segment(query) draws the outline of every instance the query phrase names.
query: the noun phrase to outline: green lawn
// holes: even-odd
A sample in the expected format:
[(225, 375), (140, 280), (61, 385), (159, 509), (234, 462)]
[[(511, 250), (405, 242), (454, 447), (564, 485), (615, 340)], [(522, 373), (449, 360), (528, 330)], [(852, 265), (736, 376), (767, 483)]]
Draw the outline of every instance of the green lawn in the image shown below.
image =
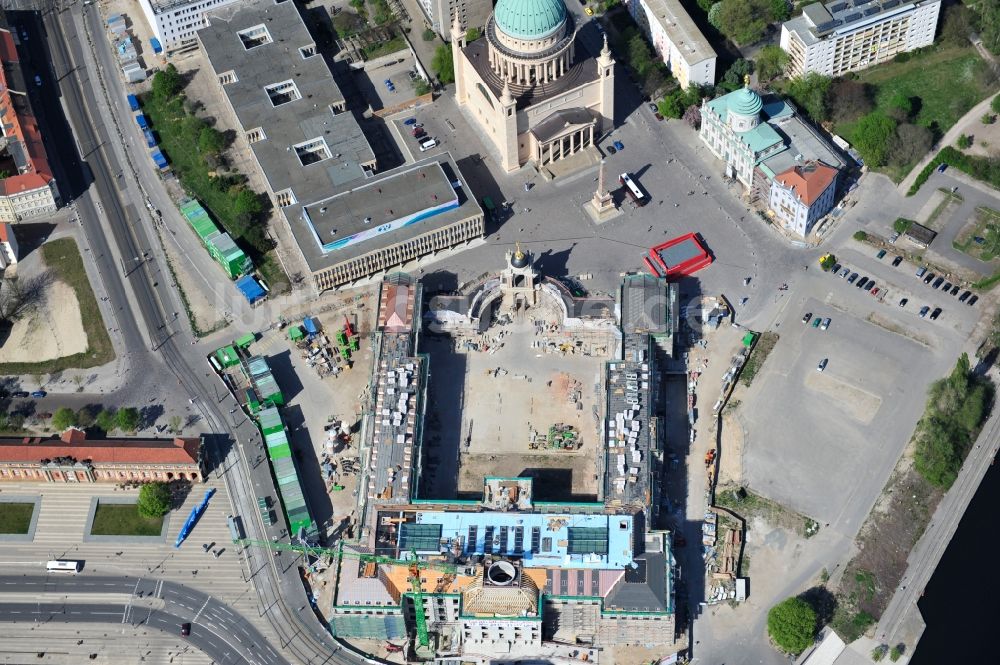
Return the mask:
[[(975, 224), (965, 228), (953, 242), (955, 248), (981, 261), (988, 262), (1000, 255), (1000, 212), (984, 207), (979, 207), (976, 211), (976, 217)], [(983, 242), (979, 243), (975, 241), (976, 237), (982, 238)]]
[[(180, 180), (186, 191), (200, 202), (217, 222), (234, 238), (253, 260), (255, 265), (262, 273), (273, 293), (280, 293), (287, 289), (288, 279), (281, 270), (278, 262), (265, 260), (274, 252), (269, 252), (263, 256), (246, 242), (240, 239), (234, 206), (234, 199), (209, 169), (197, 146), (197, 134), (192, 138), (191, 125), (201, 122), (185, 112), (181, 94), (168, 101), (157, 100), (151, 93), (141, 96), (142, 109), (159, 138), (159, 146), (169, 161), (171, 168)], [(262, 270), (264, 262), (268, 264), (266, 270)]]
[(139, 515), (136, 504), (113, 504), (98, 503), (90, 535), (160, 536), (164, 518), (145, 518)]
[(35, 503), (0, 503), (0, 534), (27, 534), (29, 530), (31, 518), (35, 507)]
[(46, 266), (59, 279), (71, 287), (78, 301), (82, 322), (87, 338), (87, 351), (80, 353), (35, 363), (21, 362), (0, 364), (0, 375), (44, 374), (69, 369), (83, 369), (102, 365), (112, 361), (116, 357), (76, 243), (72, 238), (63, 238), (43, 244), (41, 251)]
[[(888, 113), (890, 102), (897, 93), (920, 99), (914, 106), (916, 113), (911, 122), (929, 127), (937, 140), (971, 108), (995, 91), (995, 85), (985, 73), (988, 68), (972, 47), (944, 46), (921, 53), (902, 63), (888, 62), (857, 73), (857, 80), (874, 86), (876, 107)], [(834, 130), (850, 142), (855, 123), (839, 123)], [(886, 168), (888, 174), (899, 181), (913, 166), (902, 168)]]

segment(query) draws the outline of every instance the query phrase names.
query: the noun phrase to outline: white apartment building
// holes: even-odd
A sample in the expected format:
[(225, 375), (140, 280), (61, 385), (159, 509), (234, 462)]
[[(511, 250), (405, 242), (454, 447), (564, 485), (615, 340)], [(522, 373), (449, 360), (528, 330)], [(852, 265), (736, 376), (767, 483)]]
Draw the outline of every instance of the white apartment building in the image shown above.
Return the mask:
[(815, 3), (804, 7), (802, 14), (784, 23), (779, 44), (790, 56), (789, 73), (794, 77), (813, 71), (828, 76), (838, 76), (851, 71), (860, 70), (891, 59), (898, 54), (933, 44), (942, 0), (836, 0), (828, 3)]
[(783, 227), (803, 238), (809, 234), (816, 222), (829, 212), (833, 207), (835, 199), (838, 170), (817, 161), (811, 161), (791, 168), (775, 176), (771, 183), (769, 202), (769, 208)]
[(445, 40), (450, 42), (450, 30), (453, 20), (457, 16), (460, 25), (466, 29), (474, 27), (481, 29), (485, 26), (490, 15), (493, 10), (493, 2), (489, 0), (416, 0), (431, 28)]
[(683, 88), (693, 83), (702, 86), (710, 86), (715, 84), (717, 55), (678, 0), (627, 0), (628, 11), (647, 36), (662, 59)]
[(153, 34), (167, 52), (189, 45), (194, 45), (197, 31), (209, 24), (205, 16), (206, 12), (241, 0), (138, 0)]

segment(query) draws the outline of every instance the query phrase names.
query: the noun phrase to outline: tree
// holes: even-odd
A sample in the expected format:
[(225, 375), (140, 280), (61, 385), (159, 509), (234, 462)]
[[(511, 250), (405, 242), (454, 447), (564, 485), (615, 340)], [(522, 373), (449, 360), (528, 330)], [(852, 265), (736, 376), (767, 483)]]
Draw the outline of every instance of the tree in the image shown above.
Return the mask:
[(903, 122), (909, 119), (913, 113), (914, 109), (913, 99), (908, 96), (902, 91), (897, 91), (890, 99), (888, 103), (888, 114), (899, 122)]
[(857, 241), (862, 242), (866, 241), (868, 236), (866, 232), (862, 230), (858, 230), (853, 235), (853, 239)]
[(744, 85), (745, 77), (753, 73), (754, 69), (754, 65), (753, 61), (742, 58), (738, 58), (730, 67), (726, 72), (723, 78), (723, 83), (727, 86), (734, 90)]
[(627, 53), (628, 63), (636, 72), (640, 76), (645, 76), (646, 72), (653, 62), (652, 52), (644, 38), (640, 34), (636, 33), (627, 41)]
[(664, 117), (676, 119), (680, 118), (684, 112), (684, 107), (676, 93), (672, 93), (664, 98), (658, 105), (658, 110)]
[(722, 31), (720, 18), (722, 7), (722, 2), (717, 2), (711, 6), (707, 14), (708, 23), (721, 32)]
[(810, 605), (800, 598), (791, 597), (771, 608), (768, 614), (767, 624), (769, 636), (781, 650), (794, 655), (799, 654), (813, 643), (816, 630), (817, 618), (816, 613)]
[(96, 416), (95, 407), (91, 406), (84, 406), (79, 409), (76, 414), (76, 426), (83, 428), (88, 428), (94, 425)]
[(975, 31), (975, 15), (969, 8), (961, 4), (954, 4), (946, 8), (941, 31), (941, 39), (944, 43), (956, 45), (968, 45), (970, 34)]
[(238, 215), (246, 215), (253, 219), (263, 211), (263, 205), (260, 196), (255, 192), (245, 187), (240, 187), (235, 193), (233, 197), (233, 211)]
[(700, 130), (701, 117), (700, 108), (696, 103), (687, 108), (683, 115), (683, 120), (696, 131)]
[(788, 20), (790, 16), (791, 8), (788, 0), (770, 0), (770, 22), (782, 22)]
[(903, 653), (903, 644), (897, 644), (891, 648), (889, 654), (889, 658), (891, 662), (895, 662), (899, 660)]
[(810, 72), (804, 76), (796, 77), (789, 82), (787, 92), (793, 100), (814, 122), (818, 123), (828, 119), (827, 94), (831, 84), (830, 78), (814, 72)]
[(759, 51), (755, 62), (758, 80), (764, 82), (769, 81), (782, 76), (789, 61), (789, 56), (787, 52), (775, 45), (766, 45)]
[(452, 56), (451, 49), (448, 45), (440, 44), (435, 52), (432, 61), (431, 66), (437, 75), (442, 84), (452, 83), (455, 79), (454, 64)]
[(979, 11), (979, 23), (980, 37), (984, 46), (995, 54), (1000, 53), (1000, 3), (992, 2), (982, 2), (976, 4)]
[(181, 430), (182, 419), (179, 415), (175, 415), (170, 417), (169, 422), (169, 426), (172, 433), (176, 434), (180, 434)]
[(106, 410), (102, 409), (95, 418), (95, 422), (98, 428), (104, 432), (109, 433), (115, 430), (117, 427), (114, 410)]
[(426, 28), (422, 33), (422, 37), (423, 41), (433, 41), (436, 37), (436, 33), (430, 28)]
[(1000, 95), (996, 95), (991, 102), (991, 110), (995, 113), (1000, 114)]
[(969, 148), (973, 145), (973, 136), (966, 134), (961, 134), (955, 143), (959, 149), (965, 150)]
[(201, 130), (198, 139), (198, 148), (201, 153), (207, 155), (219, 155), (226, 147), (226, 138), (224, 134), (213, 128), (206, 125)]
[(990, 125), (994, 123), (996, 119), (996, 116), (990, 113), (985, 113), (980, 119), (982, 124), (986, 125)]
[[(718, 28), (723, 34), (737, 44), (745, 46), (755, 43), (764, 36), (771, 14), (771, 0), (723, 0), (718, 4), (719, 8), (717, 16)], [(709, 14), (710, 22), (712, 17), (713, 7)]]
[(697, 4), (703, 11), (708, 12), (714, 4), (718, 3), (718, 0), (697, 0)]
[(836, 122), (850, 122), (872, 111), (874, 106), (870, 87), (864, 83), (844, 78), (836, 78), (830, 84), (827, 94), (827, 103), (831, 117)]
[(894, 221), (893, 226), (894, 231), (900, 234), (906, 233), (909, 229), (915, 222), (912, 220), (900, 217)]
[(466, 32), (466, 39), (467, 43), (471, 43), (475, 41), (481, 37), (481, 32), (479, 28), (473, 27), (469, 27)]
[(154, 97), (162, 101), (168, 100), (174, 97), (183, 87), (183, 79), (173, 64), (168, 64), (164, 69), (157, 71), (154, 75), (152, 83), (152, 90)]
[(890, 150), (888, 158), (889, 163), (895, 166), (904, 166), (914, 163), (930, 150), (933, 144), (933, 136), (931, 131), (923, 126), (905, 123), (898, 126)]
[(421, 96), (430, 93), (432, 89), (431, 85), (427, 81), (422, 78), (419, 78), (414, 81), (414, 92), (417, 96)]
[(166, 483), (158, 482), (144, 483), (140, 488), (137, 504), (137, 509), (140, 515), (147, 518), (155, 518), (164, 516), (169, 512), (171, 504), (171, 495), (169, 487)]
[(65, 430), (70, 427), (77, 425), (77, 414), (71, 409), (67, 407), (59, 407), (52, 416), (52, 424), (53, 428), (60, 432)]
[(896, 122), (880, 111), (875, 111), (863, 117), (856, 125), (853, 134), (853, 142), (856, 148), (868, 166), (874, 167), (884, 166), (887, 162), (891, 142), (895, 136)]
[(133, 407), (127, 407), (119, 409), (115, 415), (115, 423), (118, 429), (131, 433), (136, 431), (141, 426), (141, 418), (138, 410)]

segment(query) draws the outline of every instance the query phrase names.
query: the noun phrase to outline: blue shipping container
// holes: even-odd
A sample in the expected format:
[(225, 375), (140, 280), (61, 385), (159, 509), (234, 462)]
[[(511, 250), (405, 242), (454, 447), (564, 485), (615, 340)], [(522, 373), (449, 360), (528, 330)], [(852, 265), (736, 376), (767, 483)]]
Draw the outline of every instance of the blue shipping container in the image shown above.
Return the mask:
[(140, 128), (144, 130), (148, 128), (148, 124), (144, 115), (140, 113), (140, 114), (136, 115), (136, 120)]
[(155, 147), (157, 142), (153, 133), (151, 129), (145, 129), (143, 131), (145, 139), (149, 148)]
[(162, 52), (162, 46), (157, 38), (153, 37), (150, 41), (154, 54), (158, 54)]
[(139, 111), (140, 107), (137, 97), (135, 95), (129, 94), (127, 98), (130, 108), (134, 112)]

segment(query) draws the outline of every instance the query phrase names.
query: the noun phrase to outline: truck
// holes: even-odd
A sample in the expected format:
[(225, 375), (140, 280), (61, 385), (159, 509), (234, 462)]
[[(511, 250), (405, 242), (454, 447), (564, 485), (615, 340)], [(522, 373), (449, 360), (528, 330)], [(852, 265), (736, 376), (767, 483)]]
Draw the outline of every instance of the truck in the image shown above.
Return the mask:
[(141, 112), (135, 116), (137, 123), (142, 130), (146, 130), (149, 126), (145, 117)]
[(140, 110), (140, 106), (137, 97), (130, 93), (127, 97), (128, 103), (130, 107), (131, 111), (136, 112)]
[(152, 148), (156, 147), (157, 142), (153, 133), (152, 130), (147, 128), (143, 130), (144, 137), (147, 143), (147, 147)]

